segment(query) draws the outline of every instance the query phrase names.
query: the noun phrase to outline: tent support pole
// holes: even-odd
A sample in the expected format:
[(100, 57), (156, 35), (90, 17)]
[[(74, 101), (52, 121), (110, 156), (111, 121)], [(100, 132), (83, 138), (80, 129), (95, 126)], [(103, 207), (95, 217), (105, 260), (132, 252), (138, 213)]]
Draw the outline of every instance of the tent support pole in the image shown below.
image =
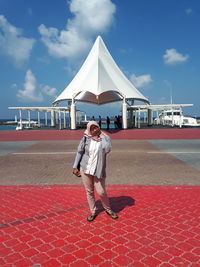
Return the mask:
[(31, 115), (30, 114), (30, 110), (28, 110), (28, 123), (29, 121), (28, 125), (30, 128), (30, 119)]
[(55, 114), (54, 110), (51, 110), (51, 127), (54, 127), (55, 125)]
[(74, 100), (72, 97), (72, 101), (70, 109), (71, 111), (71, 130), (75, 130), (76, 128), (76, 106), (74, 102)]
[(47, 115), (48, 115), (46, 111), (45, 114), (45, 126), (49, 126), (47, 124)]
[(63, 127), (65, 130), (66, 126), (66, 112), (64, 110), (63, 114), (64, 118), (64, 123)]
[(58, 114), (59, 122), (59, 130), (63, 129), (62, 128), (62, 122), (61, 113), (60, 109)]
[(40, 121), (40, 112), (38, 110), (38, 127), (40, 127), (41, 126)]
[(122, 107), (122, 117), (123, 129), (127, 129), (127, 105), (125, 101), (125, 97), (124, 96)]
[(55, 114), (56, 126), (59, 122), (57, 121), (59, 120), (58, 117), (58, 112), (56, 110)]
[(20, 108), (19, 112), (19, 116), (20, 124), (20, 128), (22, 131), (23, 126), (22, 121), (22, 110)]
[(152, 110), (150, 109), (148, 109), (148, 126), (152, 126)]
[(138, 128), (140, 128), (140, 121), (141, 119), (140, 108), (138, 110)]

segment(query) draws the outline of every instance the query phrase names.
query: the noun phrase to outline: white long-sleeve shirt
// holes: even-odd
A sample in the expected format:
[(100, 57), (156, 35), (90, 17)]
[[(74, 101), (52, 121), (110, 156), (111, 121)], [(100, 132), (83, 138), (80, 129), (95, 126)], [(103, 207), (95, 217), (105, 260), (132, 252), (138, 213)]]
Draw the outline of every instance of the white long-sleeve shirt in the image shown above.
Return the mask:
[(98, 142), (92, 139), (91, 140), (89, 147), (89, 158), (86, 168), (85, 173), (87, 174), (94, 175), (97, 165), (98, 157), (98, 151), (100, 147), (101, 143), (102, 142)]

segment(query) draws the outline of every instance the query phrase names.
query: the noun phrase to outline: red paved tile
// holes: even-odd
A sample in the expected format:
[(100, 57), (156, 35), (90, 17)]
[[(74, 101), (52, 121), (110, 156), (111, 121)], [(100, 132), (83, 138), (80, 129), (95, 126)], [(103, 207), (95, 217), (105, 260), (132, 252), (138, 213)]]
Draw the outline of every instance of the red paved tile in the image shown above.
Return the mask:
[[(114, 131), (106, 132), (114, 139), (124, 139), (122, 140), (131, 139), (143, 140), (146, 139), (200, 139), (200, 129), (171, 128), (172, 129), (134, 129), (117, 131), (113, 130)], [(0, 131), (0, 141), (29, 141), (50, 140), (79, 140), (83, 134), (83, 130), (31, 130), (27, 131)]]
[[(96, 266), (100, 267), (129, 266), (200, 266), (200, 247), (199, 222), (200, 208), (199, 204), (200, 198), (200, 186), (125, 186), (121, 185), (115, 186), (108, 186), (108, 190), (111, 200), (115, 197), (113, 209), (117, 211), (120, 205), (119, 220), (113, 220), (101, 211), (93, 223), (88, 223), (85, 219), (88, 213), (83, 186), (62, 185), (60, 186), (0, 186), (1, 205), (0, 224), (1, 239), (0, 248), (0, 266), (54, 266)], [(126, 201), (131, 198), (133, 200), (131, 205)]]

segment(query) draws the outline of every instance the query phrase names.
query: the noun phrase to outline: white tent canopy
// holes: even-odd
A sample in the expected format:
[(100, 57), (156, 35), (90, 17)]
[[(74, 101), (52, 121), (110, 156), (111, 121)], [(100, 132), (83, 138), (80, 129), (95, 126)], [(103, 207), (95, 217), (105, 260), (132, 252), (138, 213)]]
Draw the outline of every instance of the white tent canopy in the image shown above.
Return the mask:
[[(70, 125), (71, 129), (76, 129), (76, 102), (78, 101), (92, 103), (98, 105), (100, 105), (117, 101), (123, 100), (122, 107), (122, 128), (127, 130), (127, 110), (133, 114), (133, 111), (138, 112), (142, 110), (148, 112), (148, 124), (151, 125), (152, 116), (153, 110), (159, 110), (178, 107), (181, 108), (185, 106), (191, 106), (191, 104), (150, 105), (148, 99), (143, 96), (125, 76), (121, 71), (113, 59), (100, 36), (98, 36), (88, 56), (79, 71), (70, 83), (56, 99), (53, 103), (53, 107), (28, 107), (10, 108), (13, 109), (19, 109), (20, 113), (20, 121), (22, 121), (21, 114), (22, 110), (35, 111), (42, 112), (51, 112), (52, 126), (54, 119), (54, 113), (57, 112), (69, 113), (71, 123)], [(70, 107), (56, 107), (57, 104), (62, 101), (71, 101)], [(131, 106), (127, 100), (136, 100), (144, 102), (144, 104)]]
[(146, 103), (149, 103), (148, 99), (143, 96), (125, 76), (121, 71), (113, 59), (106, 47), (101, 37), (98, 36), (88, 56), (79, 71), (71, 82), (57, 98), (52, 104), (55, 105), (62, 101), (67, 100), (72, 100), (86, 102), (95, 104), (100, 105), (121, 100), (125, 99), (129, 101), (129, 99), (142, 101)]

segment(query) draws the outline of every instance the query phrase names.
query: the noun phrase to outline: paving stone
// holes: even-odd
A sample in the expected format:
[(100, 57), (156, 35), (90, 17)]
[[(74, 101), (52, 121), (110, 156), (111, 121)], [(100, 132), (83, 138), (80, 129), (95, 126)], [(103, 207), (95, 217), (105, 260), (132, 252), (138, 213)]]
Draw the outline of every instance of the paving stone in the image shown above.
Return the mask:
[(170, 261), (168, 262), (174, 266), (191, 266), (191, 262), (187, 261), (181, 257), (175, 257)]
[(196, 263), (200, 262), (200, 255), (198, 255), (198, 256), (194, 254), (189, 252), (190, 253), (186, 252), (188, 253), (184, 253), (181, 257), (189, 261), (190, 262)]
[(58, 257), (63, 255), (66, 253), (64, 251), (59, 248), (55, 248), (55, 249), (50, 250), (45, 253), (51, 258), (58, 258)]
[(159, 260), (152, 256), (146, 256), (143, 260), (142, 258), (142, 263), (144, 263), (148, 266), (153, 266), (151, 267), (155, 266), (158, 266), (163, 262)]
[(144, 258), (145, 258), (146, 254), (144, 254), (140, 252), (137, 250), (133, 250), (126, 255), (131, 258), (132, 258), (133, 261), (136, 262), (134, 261), (139, 261)]
[(120, 255), (114, 259), (113, 258), (113, 262), (117, 264), (119, 266), (128, 266), (132, 263), (132, 259), (129, 257), (124, 255)]
[(101, 208), (96, 219), (91, 223), (87, 223), (88, 208), (84, 189), (82, 185), (64, 185), (20, 185), (0, 186), (0, 195), (2, 196), (0, 212), (0, 224), (7, 226), (0, 228), (1, 237), (0, 250), (0, 266), (5, 267), (12, 266), (41, 266), (68, 266), (87, 267), (94, 266), (99, 267), (104, 266), (108, 267), (123, 266), (129, 267), (150, 266), (166, 267), (171, 266), (200, 266), (199, 250), (200, 244), (200, 232), (198, 223), (200, 212), (200, 186), (184, 185), (186, 186), (148, 185), (108, 185), (107, 189), (113, 209), (119, 213), (119, 220), (112, 220)]
[(60, 262), (58, 262), (58, 261), (54, 259), (52, 259), (48, 260), (48, 261), (43, 263), (42, 266), (45, 267), (60, 267)]
[(81, 249), (77, 250), (72, 254), (75, 255), (77, 259), (83, 259), (91, 255), (92, 253), (89, 251), (85, 249)]
[(88, 263), (84, 262), (86, 261), (81, 260), (77, 260), (70, 264), (71, 267), (81, 267), (79, 266), (84, 267), (88, 267)]
[(171, 255), (167, 254), (166, 252), (160, 251), (156, 253), (155, 252), (154, 257), (158, 259), (162, 262), (167, 262), (171, 259)]
[(21, 251), (21, 252), (23, 255), (24, 256), (28, 258), (38, 254), (38, 251), (33, 248), (29, 249), (28, 249), (24, 251)]
[[(129, 185), (133, 184), (144, 185), (200, 185), (200, 170), (196, 167), (197, 163), (196, 156), (199, 155), (200, 139), (192, 140), (185, 140), (181, 148), (177, 146), (181, 153), (185, 147), (184, 161), (176, 154), (168, 153), (167, 148), (174, 145), (173, 141), (178, 140), (167, 140), (168, 143), (164, 146), (166, 151), (159, 146), (159, 140), (154, 140), (154, 143), (149, 140), (135, 140), (131, 137), (136, 133), (131, 131), (126, 131), (127, 140), (116, 140), (112, 134), (112, 152), (108, 157), (108, 164), (107, 175), (109, 184), (118, 184)], [(71, 170), (79, 140), (67, 140), (67, 135), (65, 140), (44, 141), (38, 142), (24, 146), (19, 144), (18, 150), (13, 153), (6, 153), (0, 157), (0, 185), (28, 184), (31, 185), (35, 184), (39, 185), (70, 184), (82, 184), (81, 179), (74, 176)], [(54, 209), (44, 215), (38, 214), (31, 215), (34, 211), (30, 204), (26, 209), (29, 214), (29, 218), (23, 218), (24, 219), (33, 220), (37, 219), (42, 221), (46, 218), (55, 217)], [(126, 201), (130, 206), (133, 199), (128, 198), (124, 199), (117, 199), (113, 196), (112, 203), (118, 202), (116, 213), (122, 209), (121, 205)], [(159, 215), (159, 211), (151, 209), (146, 201), (146, 206), (145, 215), (152, 216)], [(70, 211), (70, 205), (64, 207), (59, 205), (60, 209), (56, 208), (56, 212), (64, 212), (63, 215)], [(195, 141), (195, 145), (191, 147), (196, 150), (191, 160), (191, 148), (184, 143), (188, 141)], [(175, 216), (179, 220), (178, 212), (172, 201), (168, 198), (167, 203), (172, 205), (174, 211), (171, 215)], [(22, 218), (20, 215), (21, 210), (19, 214), (15, 214), (16, 219), (12, 223), (20, 223)], [(48, 198), (43, 197), (39, 200), (34, 195), (32, 201), (45, 201), (48, 202)], [(20, 199), (16, 198), (14, 203), (25, 201), (22, 193)], [(192, 214), (188, 214), (185, 210), (184, 218), (191, 218)], [(164, 208), (167, 213), (167, 208), (162, 199), (159, 199)], [(79, 210), (79, 204), (72, 209), (75, 211)], [(6, 227), (6, 224), (2, 224), (1, 227)], [(195, 204), (194, 211), (198, 208)], [(5, 142), (0, 142), (0, 151), (1, 149), (1, 144)], [(127, 176), (127, 169), (130, 171)], [(166, 220), (165, 223), (172, 223)], [(120, 166), (116, 163), (120, 162)], [(13, 214), (10, 210), (9, 214)], [(164, 214), (160, 213), (163, 217)]]

